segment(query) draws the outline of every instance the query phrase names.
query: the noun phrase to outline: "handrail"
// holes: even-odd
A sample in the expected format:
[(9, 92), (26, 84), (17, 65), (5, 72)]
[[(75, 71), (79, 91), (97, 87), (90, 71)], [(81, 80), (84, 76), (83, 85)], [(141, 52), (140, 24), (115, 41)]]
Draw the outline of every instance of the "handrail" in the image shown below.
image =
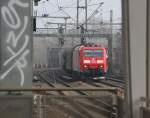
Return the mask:
[(52, 88), (48, 87), (50, 88), (0, 88), (0, 92), (5, 91), (109, 91), (116, 92), (117, 90), (117, 88), (113, 87), (107, 87), (101, 88), (95, 87), (87, 88), (75, 87), (69, 88), (65, 87), (59, 88)]

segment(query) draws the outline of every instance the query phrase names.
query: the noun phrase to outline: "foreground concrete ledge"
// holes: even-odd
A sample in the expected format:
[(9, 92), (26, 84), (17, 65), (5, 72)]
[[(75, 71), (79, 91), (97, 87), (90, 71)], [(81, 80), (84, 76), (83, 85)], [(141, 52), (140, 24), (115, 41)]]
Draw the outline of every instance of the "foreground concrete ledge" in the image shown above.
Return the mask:
[(32, 118), (32, 96), (28, 95), (29, 96), (25, 95), (27, 96), (20, 95), (22, 96), (18, 95), (19, 96), (13, 95), (0, 95), (0, 110), (1, 118), (12, 118), (10, 117), (17, 118)]

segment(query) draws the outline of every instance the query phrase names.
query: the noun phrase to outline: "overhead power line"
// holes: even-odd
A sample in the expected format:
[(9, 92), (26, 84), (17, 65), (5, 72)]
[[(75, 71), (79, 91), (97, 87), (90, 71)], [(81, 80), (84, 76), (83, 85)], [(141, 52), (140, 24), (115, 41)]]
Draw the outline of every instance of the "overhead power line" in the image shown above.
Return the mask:
[(98, 10), (104, 3), (105, 2), (101, 2), (100, 4), (99, 2), (99, 5), (96, 9), (89, 17), (87, 20), (88, 21), (96, 15), (99, 11)]

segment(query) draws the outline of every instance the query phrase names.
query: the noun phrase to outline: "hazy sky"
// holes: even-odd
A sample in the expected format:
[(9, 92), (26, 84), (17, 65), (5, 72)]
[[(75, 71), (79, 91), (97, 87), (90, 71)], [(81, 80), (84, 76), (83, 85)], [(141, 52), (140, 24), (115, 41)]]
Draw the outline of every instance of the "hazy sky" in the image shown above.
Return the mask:
[[(76, 9), (77, 0), (48, 0), (50, 1), (45, 0), (41, 0), (38, 6), (34, 7), (34, 10), (37, 10), (37, 15), (40, 16), (43, 14), (49, 14), (49, 16), (69, 16), (72, 18), (67, 21), (67, 22), (71, 22), (76, 23), (76, 19), (77, 13), (76, 15), (77, 7)], [(88, 0), (88, 18), (94, 12), (99, 5), (99, 3), (104, 2), (104, 3), (98, 10), (98, 12), (94, 17), (102, 19), (105, 21), (109, 21), (110, 17), (110, 10), (113, 10), (113, 22), (121, 22), (121, 0)], [(47, 23), (45, 22), (64, 22), (64, 19), (37, 19), (37, 27), (45, 27), (43, 26)], [(84, 9), (80, 9), (79, 16), (79, 20), (80, 22), (84, 22), (85, 20), (85, 11)], [(80, 4), (80, 6), (84, 6), (85, 4), (85, 0), (79, 0)]]

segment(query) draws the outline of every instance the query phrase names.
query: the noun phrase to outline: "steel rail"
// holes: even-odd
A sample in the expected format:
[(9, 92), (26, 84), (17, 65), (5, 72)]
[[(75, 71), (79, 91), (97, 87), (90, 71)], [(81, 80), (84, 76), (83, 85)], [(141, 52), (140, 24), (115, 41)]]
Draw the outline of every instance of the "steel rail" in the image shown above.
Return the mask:
[(124, 85), (122, 83), (114, 81), (107, 79), (107, 81), (106, 81), (103, 80), (99, 82), (113, 87), (124, 89)]
[(118, 79), (120, 78), (124, 78), (120, 76), (121, 77), (118, 76), (117, 78), (117, 75), (113, 75), (109, 76), (111, 75), (105, 77), (109, 80), (110, 80), (121, 83), (125, 83), (126, 82), (122, 79)]
[[(95, 100), (97, 101), (93, 100), (94, 101), (98, 104), (101, 104), (105, 109), (107, 107), (108, 108), (112, 107), (111, 106), (103, 101), (104, 100), (97, 99)], [(84, 91), (77, 91), (82, 95), (87, 96), (91, 96), (91, 95)], [(69, 87), (73, 87), (72, 86), (63, 81), (59, 79), (59, 83), (60, 82), (64, 84)], [(118, 91), (114, 92), (116, 95), (117, 92)], [(98, 87), (100, 86), (95, 86)], [(58, 80), (57, 79), (57, 81), (58, 81)]]
[[(54, 87), (55, 87), (48, 79), (47, 80), (45, 75), (44, 77), (44, 75), (40, 73), (39, 76), (40, 78), (39, 79), (45, 81), (49, 86)], [(41, 79), (41, 78), (42, 78), (43, 79)]]
[[(39, 75), (40, 77), (41, 78), (42, 78), (49, 86), (54, 87), (56, 86), (50, 82), (48, 78), (46, 80), (46, 76), (42, 75), (45, 73)], [(63, 95), (65, 94), (61, 91), (58, 91), (59, 94)], [(47, 74), (47, 73), (46, 72), (46, 74)], [(43, 78), (43, 76), (44, 76), (44, 77)], [(41, 80), (42, 79), (40, 79), (40, 80)]]

